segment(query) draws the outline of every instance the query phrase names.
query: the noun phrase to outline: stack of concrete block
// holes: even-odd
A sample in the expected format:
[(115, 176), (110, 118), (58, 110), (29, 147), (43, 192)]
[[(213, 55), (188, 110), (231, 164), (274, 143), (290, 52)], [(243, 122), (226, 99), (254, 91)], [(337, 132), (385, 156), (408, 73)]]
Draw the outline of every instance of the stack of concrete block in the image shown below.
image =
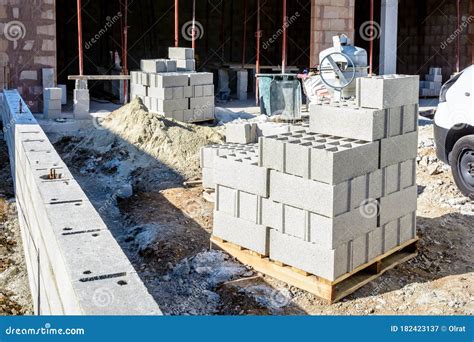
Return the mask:
[(419, 95), (423, 97), (435, 97), (439, 96), (441, 90), (442, 84), (442, 68), (435, 68), (431, 67), (428, 74), (426, 75), (424, 81), (420, 81), (420, 90)]
[(309, 130), (294, 130), (287, 133), (259, 138), (258, 151), (237, 149), (229, 153), (221, 153), (218, 146), (212, 152), (214, 167), (213, 181), (216, 187), (216, 203), (213, 235), (264, 255), (270, 258), (332, 281), (415, 237), (417, 198), (416, 173), (418, 98), (418, 77), (393, 75), (383, 77), (363, 78), (358, 83), (359, 98), (353, 103), (321, 105), (311, 105)]
[[(181, 71), (183, 63), (188, 61), (190, 56), (194, 55), (193, 49), (183, 48), (170, 48), (169, 52), (170, 56), (170, 60), (141, 60), (141, 71), (137, 71), (131, 72), (131, 98), (140, 97), (147, 108), (151, 111), (162, 114), (166, 117), (185, 122), (195, 122), (213, 120), (215, 109), (213, 77), (213, 73), (201, 73), (186, 71)], [(176, 71), (178, 65), (178, 71)]]
[(301, 122), (292, 124), (266, 121), (267, 122), (260, 122), (235, 120), (226, 124), (225, 127), (226, 142), (230, 143), (249, 144), (257, 143), (259, 137), (288, 133), (294, 131), (309, 130), (309, 123)]
[(98, 213), (55, 150), (51, 143), (17, 91), (5, 91), (1, 108), (1, 112), (14, 180), (16, 201), (30, 288), (36, 314), (45, 315), (156, 315), (161, 313), (159, 308)]
[(55, 119), (60, 118), (61, 114), (62, 98), (62, 88), (44, 88), (43, 95), (43, 110), (44, 118), (49, 119)]
[(190, 48), (186, 48), (170, 47), (169, 49), (169, 53), (168, 57), (176, 61), (177, 69), (179, 71), (195, 71), (194, 49)]
[(87, 81), (83, 80), (77, 80), (75, 88), (73, 92), (73, 113), (75, 119), (90, 119), (90, 96)]

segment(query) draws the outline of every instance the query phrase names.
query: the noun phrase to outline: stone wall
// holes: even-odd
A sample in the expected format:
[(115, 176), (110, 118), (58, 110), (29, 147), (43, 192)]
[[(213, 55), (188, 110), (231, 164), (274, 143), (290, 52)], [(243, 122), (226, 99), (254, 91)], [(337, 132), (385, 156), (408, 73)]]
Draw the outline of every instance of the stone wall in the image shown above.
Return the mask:
[(355, 0), (312, 0), (311, 27), (311, 66), (316, 66), (319, 62), (319, 53), (324, 50), (332, 46), (332, 37), (340, 33), (346, 33), (353, 41), (354, 33), (354, 26)]
[[(34, 112), (41, 111), (43, 77), (42, 68), (52, 68), (56, 74), (56, 21), (55, 0), (0, 0), (0, 61), (10, 66), (9, 87), (17, 88), (29, 107)], [(54, 81), (57, 75), (52, 75)]]

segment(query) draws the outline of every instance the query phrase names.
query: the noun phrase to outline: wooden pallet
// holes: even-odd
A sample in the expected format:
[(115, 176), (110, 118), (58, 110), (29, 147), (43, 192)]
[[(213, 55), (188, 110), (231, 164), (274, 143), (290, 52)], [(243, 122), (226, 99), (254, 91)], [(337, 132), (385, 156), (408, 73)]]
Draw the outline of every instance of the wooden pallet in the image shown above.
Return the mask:
[(419, 238), (413, 239), (358, 267), (351, 272), (340, 276), (337, 280), (332, 281), (313, 275), (301, 270), (281, 263), (277, 261), (271, 260), (267, 257), (234, 244), (213, 236), (211, 239), (211, 247), (216, 247), (225, 251), (242, 263), (252, 267), (257, 271), (294, 286), (307, 291), (317, 296), (326, 300), (331, 304), (336, 302), (354, 292), (366, 284), (380, 276), (387, 271), (404, 262), (415, 257), (418, 253), (417, 243)]

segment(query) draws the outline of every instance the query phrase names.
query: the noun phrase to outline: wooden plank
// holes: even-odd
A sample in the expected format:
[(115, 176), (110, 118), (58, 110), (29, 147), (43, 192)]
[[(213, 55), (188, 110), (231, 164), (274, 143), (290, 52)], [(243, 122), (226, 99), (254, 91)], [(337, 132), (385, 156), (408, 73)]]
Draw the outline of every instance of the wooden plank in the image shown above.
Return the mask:
[(124, 80), (130, 80), (132, 76), (128, 75), (79, 75), (69, 75), (67, 80), (101, 80), (105, 81)]

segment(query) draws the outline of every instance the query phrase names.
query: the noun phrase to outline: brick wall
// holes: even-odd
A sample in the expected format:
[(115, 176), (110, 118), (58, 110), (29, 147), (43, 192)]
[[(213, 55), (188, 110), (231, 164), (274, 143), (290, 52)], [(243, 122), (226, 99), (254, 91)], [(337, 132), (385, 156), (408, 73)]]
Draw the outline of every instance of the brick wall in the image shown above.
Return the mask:
[(56, 23), (55, 0), (0, 0), (0, 61), (10, 66), (9, 86), (13, 88), (17, 88), (33, 112), (41, 111), (42, 93), (42, 68), (56, 68)]
[(311, 66), (316, 66), (319, 62), (319, 53), (324, 50), (332, 46), (332, 37), (340, 33), (344, 33), (350, 37), (353, 41), (354, 33), (354, 8), (355, 0), (312, 0), (311, 27)]

